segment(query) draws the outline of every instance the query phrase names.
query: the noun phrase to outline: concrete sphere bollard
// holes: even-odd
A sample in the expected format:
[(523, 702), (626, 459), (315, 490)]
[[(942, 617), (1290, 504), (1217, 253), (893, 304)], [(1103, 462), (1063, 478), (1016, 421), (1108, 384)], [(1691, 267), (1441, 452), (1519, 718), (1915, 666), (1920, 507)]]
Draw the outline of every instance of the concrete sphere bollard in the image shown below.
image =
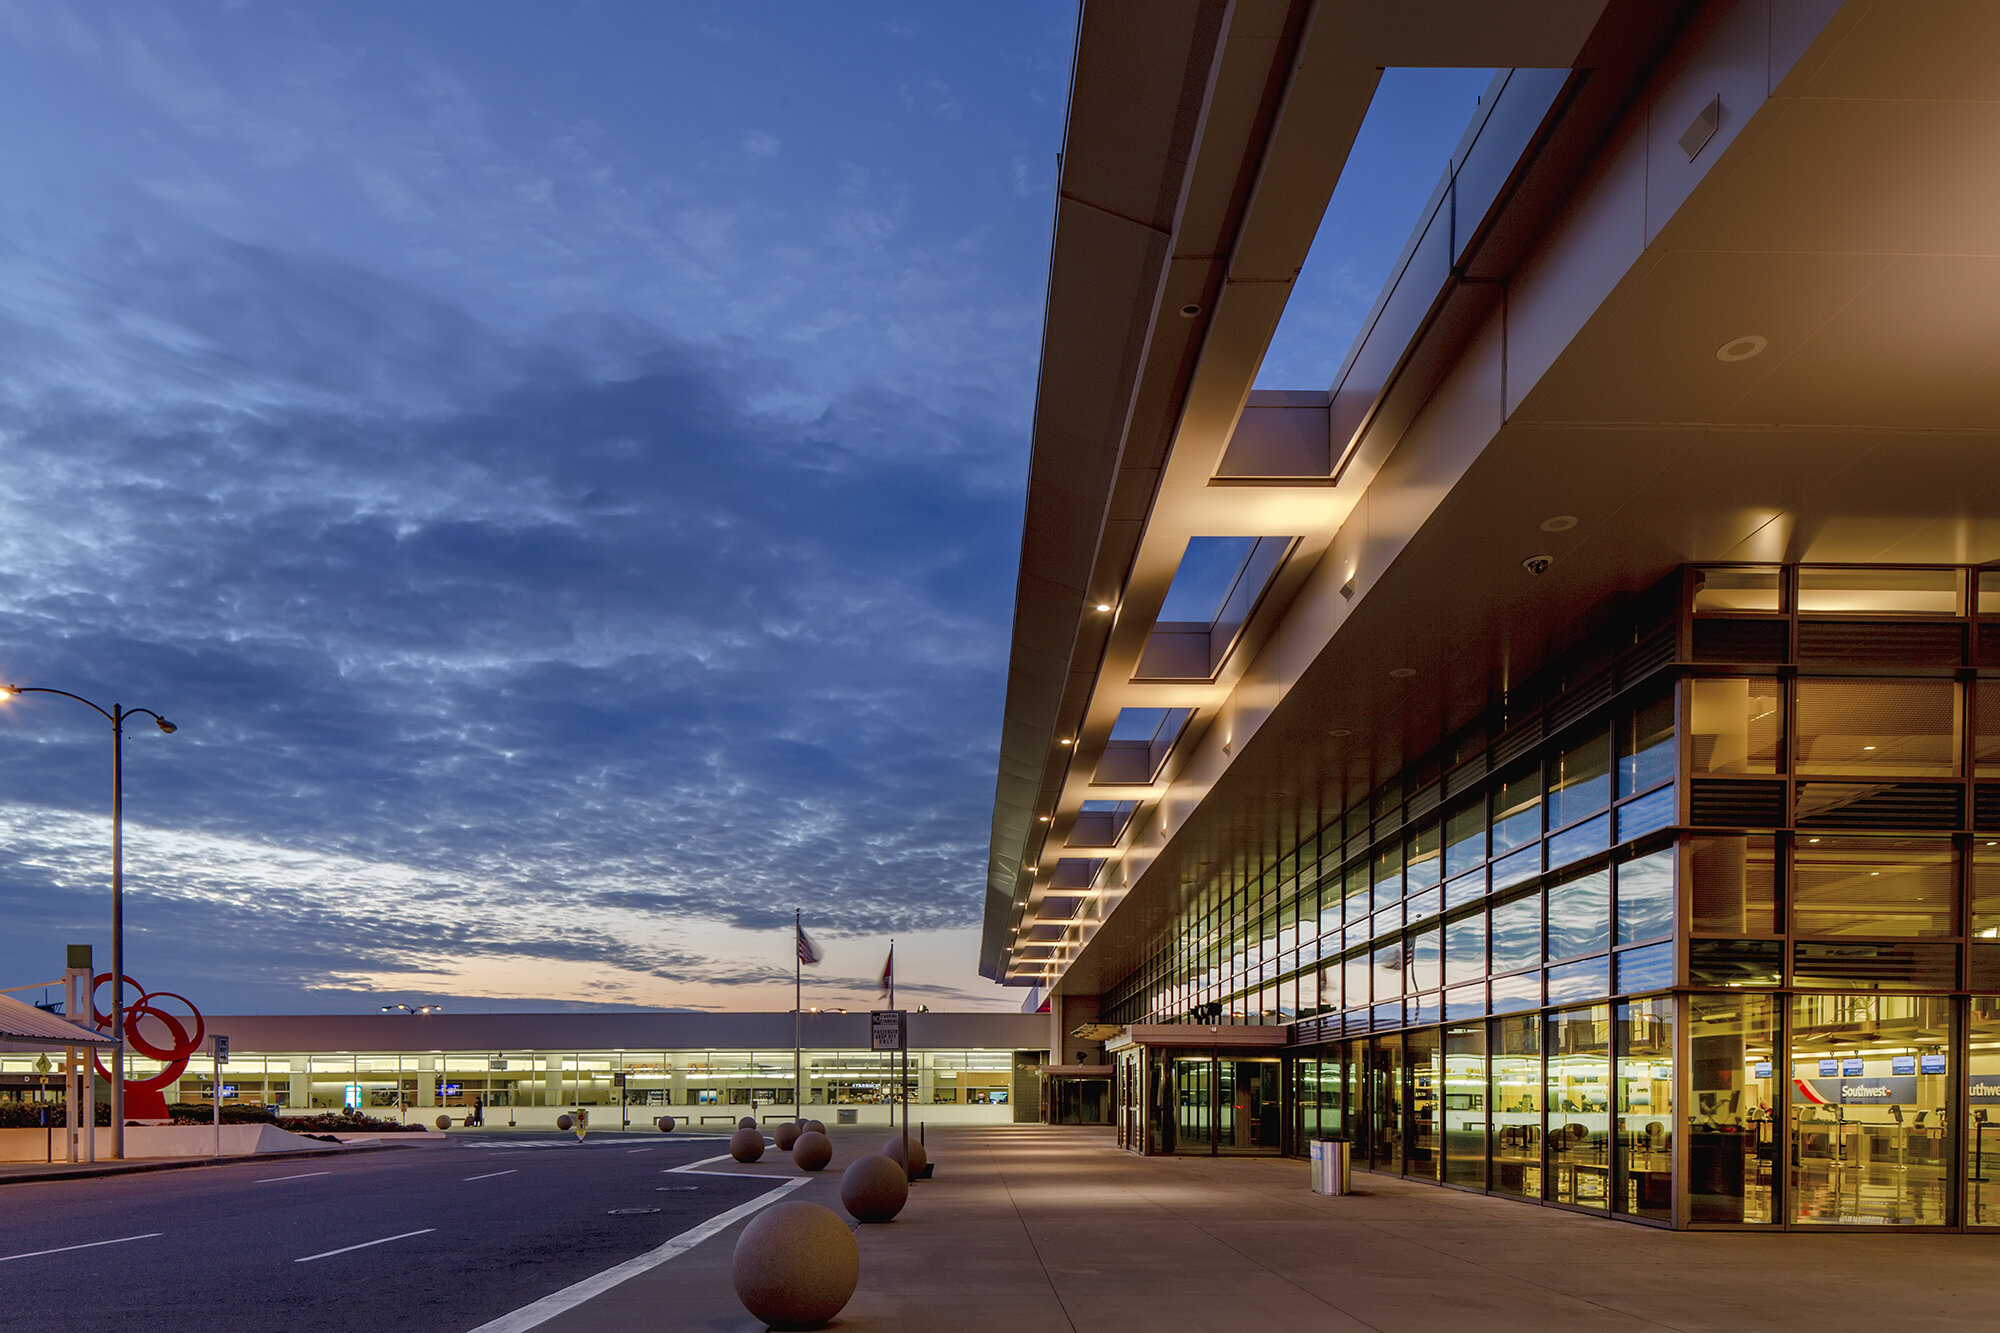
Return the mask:
[(859, 1284), (859, 1247), (848, 1227), (833, 1211), (818, 1204), (794, 1200), (770, 1206), (753, 1218), (740, 1235), (733, 1255), (732, 1276), (738, 1298), (751, 1315), (775, 1330), (819, 1329), (842, 1310)]
[(841, 1202), (850, 1215), (864, 1223), (881, 1223), (891, 1221), (908, 1202), (909, 1182), (903, 1165), (885, 1156), (873, 1155), (859, 1158), (845, 1170), (840, 1187)]
[(810, 1132), (822, 1134), (826, 1134), (826, 1126), (818, 1119), (806, 1120), (801, 1127), (801, 1132)]
[(754, 1128), (738, 1128), (732, 1135), (729, 1145), (729, 1153), (737, 1162), (750, 1163), (758, 1161), (763, 1154), (765, 1145), (762, 1132)]
[(776, 1128), (773, 1136), (776, 1148), (784, 1152), (790, 1152), (803, 1129), (797, 1122), (781, 1122)]
[(736, 1126), (740, 1129), (758, 1128), (758, 1123), (753, 1116), (744, 1116), (739, 1118)]
[(442, 1114), (436, 1117), (436, 1127), (440, 1130), (445, 1130), (449, 1128), (451, 1121), (450, 1116)]
[(556, 1123), (558, 1130), (567, 1132), (573, 1129), (575, 1125), (575, 1118), (567, 1112), (558, 1116)]
[(664, 1133), (670, 1133), (675, 1129), (676, 1125), (675, 1117), (668, 1115), (664, 1115), (657, 1118), (657, 1124), (660, 1131)]
[(829, 1138), (822, 1133), (809, 1130), (800, 1134), (795, 1141), (792, 1154), (795, 1165), (803, 1171), (814, 1172), (821, 1170), (832, 1161), (833, 1151)]
[[(907, 1167), (908, 1174), (913, 1177), (921, 1174), (928, 1161), (927, 1153), (921, 1140), (913, 1135), (908, 1138), (909, 1160)], [(899, 1164), (904, 1165), (904, 1138), (900, 1135), (890, 1139), (883, 1149), (882, 1155)]]

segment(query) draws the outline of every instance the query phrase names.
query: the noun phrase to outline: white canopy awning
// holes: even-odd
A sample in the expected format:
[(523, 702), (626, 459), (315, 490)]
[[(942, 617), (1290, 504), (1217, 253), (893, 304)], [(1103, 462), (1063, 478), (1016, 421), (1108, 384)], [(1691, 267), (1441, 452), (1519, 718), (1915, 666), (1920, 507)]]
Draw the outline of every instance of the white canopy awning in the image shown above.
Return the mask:
[(111, 1036), (0, 993), (0, 1050), (44, 1050), (76, 1045), (110, 1045), (114, 1042)]

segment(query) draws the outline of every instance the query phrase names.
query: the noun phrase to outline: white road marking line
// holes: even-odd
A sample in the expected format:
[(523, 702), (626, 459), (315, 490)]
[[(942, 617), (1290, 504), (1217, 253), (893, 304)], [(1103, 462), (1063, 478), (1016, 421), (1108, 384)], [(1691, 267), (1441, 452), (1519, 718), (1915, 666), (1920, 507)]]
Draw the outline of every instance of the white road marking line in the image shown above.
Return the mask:
[(463, 1180), (468, 1182), (492, 1178), (516, 1173), (516, 1169), (510, 1169), (463, 1178)]
[(254, 1183), (274, 1183), (330, 1175), (331, 1171), (318, 1171), (282, 1177), (270, 1178), (262, 1178)]
[(653, 1150), (649, 1147), (626, 1150), (631, 1153), (649, 1152)]
[(433, 1232), (437, 1228), (426, 1228), (399, 1234), (295, 1259), (295, 1263), (308, 1262), (390, 1242)]
[(21, 1259), (90, 1248), (125, 1243), (137, 1240), (157, 1237), (164, 1233), (144, 1233), (137, 1235), (17, 1254), (0, 1257), (0, 1263)]
[(471, 1333), (524, 1333), (585, 1302), (688, 1251), (714, 1235), (810, 1182), (810, 1178), (795, 1178), (782, 1182), (776, 1189), (729, 1210), (669, 1240), (660, 1247), (562, 1289), (531, 1304), (475, 1328)]
[[(732, 1160), (731, 1155), (726, 1153), (702, 1159), (674, 1168), (667, 1169), (662, 1173), (698, 1172), (699, 1168), (715, 1162)], [(702, 1174), (732, 1174), (707, 1172)]]

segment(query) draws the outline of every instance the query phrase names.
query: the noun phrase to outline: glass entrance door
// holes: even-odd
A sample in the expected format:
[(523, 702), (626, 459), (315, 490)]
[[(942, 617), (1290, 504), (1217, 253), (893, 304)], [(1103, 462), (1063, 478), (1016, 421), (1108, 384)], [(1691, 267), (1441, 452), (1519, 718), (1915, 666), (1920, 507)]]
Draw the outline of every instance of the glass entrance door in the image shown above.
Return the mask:
[(1217, 1150), (1222, 1153), (1277, 1153), (1281, 1147), (1281, 1062), (1274, 1060), (1224, 1060), (1218, 1062), (1218, 1121)]
[(1213, 1151), (1214, 1061), (1208, 1056), (1194, 1058), (1177, 1058), (1172, 1063), (1175, 1110), (1174, 1141), (1170, 1150), (1175, 1152), (1208, 1154)]
[(1372, 1040), (1368, 1049), (1368, 1105), (1370, 1125), (1370, 1158), (1374, 1169), (1399, 1174), (1403, 1168), (1403, 1075), (1402, 1044), (1399, 1036)]

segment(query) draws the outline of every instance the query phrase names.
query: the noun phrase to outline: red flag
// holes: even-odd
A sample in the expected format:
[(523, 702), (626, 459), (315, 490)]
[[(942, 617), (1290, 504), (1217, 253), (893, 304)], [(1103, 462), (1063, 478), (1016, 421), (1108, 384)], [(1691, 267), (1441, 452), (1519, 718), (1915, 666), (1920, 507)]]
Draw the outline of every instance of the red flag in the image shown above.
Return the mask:
[(880, 977), (880, 993), (884, 998), (893, 995), (893, 945), (892, 943)]
[(800, 962), (806, 965), (815, 965), (821, 960), (822, 954), (818, 947), (803, 930), (802, 927), (797, 927), (797, 955)]

